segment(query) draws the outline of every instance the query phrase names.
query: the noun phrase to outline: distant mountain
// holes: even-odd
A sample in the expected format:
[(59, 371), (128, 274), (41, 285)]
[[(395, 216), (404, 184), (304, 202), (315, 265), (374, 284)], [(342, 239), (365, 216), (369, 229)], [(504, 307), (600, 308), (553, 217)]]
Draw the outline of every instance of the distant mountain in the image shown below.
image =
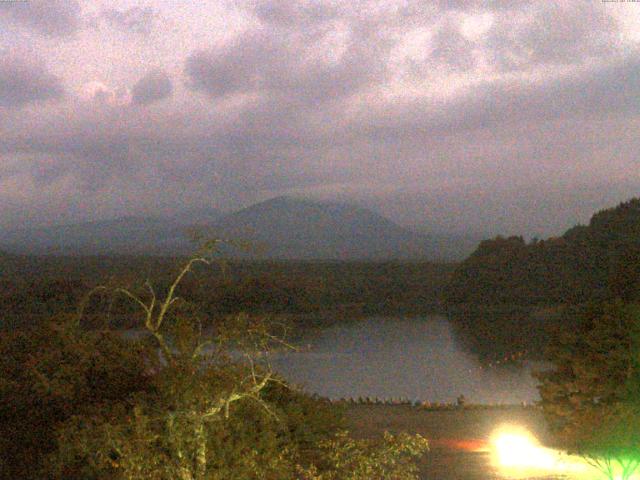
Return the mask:
[(235, 239), (252, 242), (256, 247), (254, 255), (268, 258), (291, 259), (311, 259), (362, 260), (438, 258), (438, 253), (429, 237), (405, 229), (373, 211), (348, 204), (311, 201), (286, 197), (277, 197), (222, 217), (211, 229), (211, 233), (222, 238)]
[(572, 228), (561, 236), (541, 241), (535, 240), (527, 244), (522, 237), (497, 238), (483, 241), (468, 259), (461, 263), (452, 276), (446, 293), (449, 304), (494, 304), (549, 305), (564, 303), (576, 303), (620, 297), (629, 300), (640, 300), (640, 198), (635, 198), (612, 208), (600, 211), (593, 215), (588, 225), (580, 225)]
[(248, 251), (226, 247), (222, 253), (243, 258), (316, 260), (373, 260), (410, 259), (449, 260), (459, 251), (461, 242), (447, 237), (422, 234), (400, 226), (379, 214), (367, 209), (344, 203), (322, 202), (284, 197), (277, 197), (223, 216), (210, 208), (186, 210), (170, 217), (124, 217), (116, 219), (42, 228), (26, 229), (0, 234), (0, 248), (10, 253), (45, 255), (110, 255), (114, 254), (183, 255), (192, 253), (196, 246), (190, 239), (189, 231), (196, 230), (206, 237), (216, 237), (250, 243), (252, 248)]
[(13, 253), (43, 255), (80, 255), (139, 254), (181, 254), (191, 252), (194, 247), (188, 238), (187, 230), (191, 226), (215, 221), (220, 214), (214, 209), (199, 209), (186, 211), (170, 217), (124, 217), (108, 220), (67, 225), (18, 230), (10, 232), (0, 233), (0, 249)]
[(200, 208), (191, 208), (183, 210), (166, 218), (178, 225), (211, 225), (222, 216), (222, 211), (209, 207), (202, 207)]
[(438, 258), (452, 262), (458, 262), (463, 260), (473, 253), (480, 243), (485, 238), (479, 234), (445, 233), (439, 232), (431, 227), (423, 226), (417, 226), (409, 229), (425, 236), (429, 238), (433, 249), (437, 252)]

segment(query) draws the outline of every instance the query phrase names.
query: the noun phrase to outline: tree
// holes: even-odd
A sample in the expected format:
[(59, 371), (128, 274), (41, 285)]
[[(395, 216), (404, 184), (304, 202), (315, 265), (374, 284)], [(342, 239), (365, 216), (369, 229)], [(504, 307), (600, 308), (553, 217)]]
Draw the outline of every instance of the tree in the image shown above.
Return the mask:
[[(216, 463), (210, 452), (213, 434), (222, 420), (229, 420), (231, 408), (238, 403), (252, 402), (271, 415), (276, 415), (262, 393), (269, 384), (278, 381), (266, 361), (257, 363), (257, 359), (277, 338), (270, 333), (263, 322), (254, 320), (245, 315), (239, 315), (219, 326), (210, 340), (203, 340), (197, 317), (188, 314), (188, 304), (175, 295), (182, 278), (198, 263), (210, 263), (205, 255), (197, 255), (187, 262), (169, 286), (163, 298), (158, 298), (151, 284), (147, 282), (147, 300), (125, 288), (115, 288), (112, 293), (125, 295), (141, 307), (144, 313), (144, 329), (152, 337), (159, 352), (162, 365), (154, 377), (154, 394), (136, 397), (132, 411), (123, 408), (114, 418), (72, 418), (63, 431), (60, 466), (65, 469), (72, 458), (87, 458), (86, 465), (95, 471), (110, 470), (126, 478), (176, 478), (186, 480), (202, 480), (212, 477), (210, 472)], [(171, 316), (181, 304), (182, 310), (179, 315)], [(80, 443), (68, 441), (73, 437), (83, 439)], [(100, 286), (92, 292), (108, 289)], [(241, 359), (234, 359), (233, 353), (239, 354)], [(92, 475), (86, 469), (82, 475)]]
[[(388, 436), (375, 448), (365, 441), (345, 441), (332, 414), (316, 402), (311, 409), (308, 398), (289, 389), (288, 385), (271, 370), (268, 358), (272, 347), (286, 345), (282, 336), (275, 334), (265, 320), (238, 314), (216, 323), (207, 335), (203, 335), (197, 308), (176, 296), (181, 280), (198, 264), (210, 262), (205, 255), (190, 258), (163, 295), (158, 296), (150, 283), (146, 282), (147, 296), (122, 288), (111, 289), (112, 293), (126, 296), (144, 311), (143, 325), (152, 346), (141, 357), (152, 361), (151, 390), (134, 393), (107, 413), (91, 410), (67, 418), (57, 429), (57, 448), (49, 457), (55, 477), (85, 479), (178, 479), (182, 480), (253, 479), (294, 480), (306, 472), (322, 479), (415, 479), (412, 460), (426, 451), (426, 440), (418, 436)], [(331, 476), (331, 472), (344, 468), (345, 458), (355, 465), (348, 476)], [(106, 291), (108, 287), (99, 287), (92, 292)]]
[(147, 350), (141, 343), (123, 339), (120, 335), (107, 331), (89, 332), (82, 330), (71, 318), (54, 318), (38, 326), (13, 331), (4, 329), (0, 334), (0, 478), (42, 479), (60, 478), (49, 471), (48, 457), (57, 450), (56, 430), (73, 417), (89, 417), (99, 413), (106, 416), (112, 411), (126, 409), (125, 403), (132, 395), (149, 392), (154, 388), (148, 373), (151, 359), (142, 354)]
[(636, 305), (624, 304), (620, 300), (608, 303), (576, 307), (567, 313), (566, 321), (574, 326), (571, 330), (567, 329), (560, 333), (549, 348), (547, 358), (554, 366), (551, 370), (539, 373), (541, 404), (549, 425), (560, 445), (572, 453), (580, 455), (610, 478), (628, 479), (640, 464), (640, 308)]
[(307, 468), (298, 467), (298, 480), (414, 480), (418, 470), (414, 460), (423, 454), (427, 446), (425, 440), (418, 435), (414, 436), (403, 434), (396, 436), (386, 433), (383, 438), (377, 441), (357, 441), (350, 438), (346, 432), (341, 432), (329, 440), (321, 442), (319, 446), (324, 455), (321, 460), (323, 468), (319, 469), (314, 464)]

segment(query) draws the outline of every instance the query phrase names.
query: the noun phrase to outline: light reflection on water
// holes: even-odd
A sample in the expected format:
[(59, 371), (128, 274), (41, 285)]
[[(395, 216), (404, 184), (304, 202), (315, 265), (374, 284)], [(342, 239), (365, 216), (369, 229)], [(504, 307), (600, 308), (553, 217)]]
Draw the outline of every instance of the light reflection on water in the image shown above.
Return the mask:
[(278, 355), (274, 358), (273, 367), (294, 384), (303, 386), (307, 391), (331, 398), (369, 397), (385, 399), (402, 397), (411, 400), (427, 400), (431, 402), (453, 402), (461, 393), (472, 403), (510, 403), (531, 402), (538, 399), (535, 380), (531, 376), (531, 364), (521, 368), (483, 368), (473, 355), (461, 349), (447, 320), (439, 315), (422, 318), (377, 318), (330, 327), (309, 338), (304, 338), (301, 343), (310, 346), (309, 351), (294, 352)]

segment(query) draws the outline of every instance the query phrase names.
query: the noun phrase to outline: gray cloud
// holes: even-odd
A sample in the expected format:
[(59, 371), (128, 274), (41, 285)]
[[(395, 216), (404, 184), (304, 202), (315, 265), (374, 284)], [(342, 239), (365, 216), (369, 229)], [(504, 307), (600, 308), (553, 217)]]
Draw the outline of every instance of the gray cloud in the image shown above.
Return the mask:
[(215, 98), (233, 94), (269, 94), (277, 97), (294, 98), (313, 103), (335, 100), (353, 93), (371, 81), (380, 81), (384, 71), (385, 49), (375, 43), (369, 44), (370, 38), (346, 38), (339, 52), (328, 51), (326, 55), (336, 54), (336, 58), (327, 58), (321, 54), (314, 57), (314, 47), (318, 48), (318, 43), (332, 35), (331, 28), (313, 32), (295, 32), (269, 31), (263, 29), (244, 35), (235, 42), (223, 48), (196, 51), (187, 58), (185, 69), (191, 88)]
[[(535, 3), (535, 0), (438, 0), (435, 2), (439, 8), (446, 10), (472, 11), (480, 8), (484, 9), (497, 11), (506, 10), (518, 10)], [(419, 0), (415, 1), (419, 4)]]
[(53, 36), (64, 36), (72, 34), (80, 27), (81, 21), (81, 9), (78, 0), (29, 0), (27, 1), (12, 1), (0, 2), (0, 16), (11, 21), (26, 26), (46, 35)]
[(267, 45), (253, 44), (245, 40), (235, 47), (226, 47), (223, 51), (203, 50), (192, 53), (186, 60), (185, 71), (190, 81), (190, 86), (195, 90), (203, 92), (212, 97), (219, 97), (235, 93), (241, 93), (258, 90), (262, 81), (261, 73), (257, 69), (266, 57), (278, 59), (279, 55), (270, 53)]
[[(172, 182), (181, 178), (186, 181), (193, 176), (234, 184), (240, 190), (291, 188), (345, 182), (398, 182), (404, 170), (431, 163), (446, 177), (449, 168), (466, 169), (472, 174), (491, 175), (490, 171), (476, 171), (468, 166), (478, 159), (451, 145), (472, 143), (477, 158), (494, 159), (497, 151), (482, 148), (496, 142), (500, 132), (515, 124), (529, 124), (528, 130), (553, 119), (577, 118), (594, 121), (614, 115), (628, 117), (640, 114), (640, 60), (632, 60), (578, 77), (527, 87), (515, 84), (488, 85), (465, 96), (437, 104), (414, 101), (407, 105), (389, 104), (383, 109), (367, 109), (365, 115), (352, 120), (345, 120), (339, 104), (326, 110), (307, 109), (296, 101), (253, 104), (226, 124), (222, 120), (226, 113), (201, 117), (189, 112), (175, 118), (147, 117), (141, 112), (127, 112), (126, 121), (117, 109), (63, 115), (57, 123), (30, 133), (27, 137), (5, 138), (1, 145), (5, 152), (53, 154), (62, 159), (60, 164), (80, 175), (88, 189), (109, 183), (114, 176), (125, 175), (131, 176), (149, 166), (149, 162), (164, 165), (157, 173)], [(588, 154), (589, 141), (581, 149), (575, 144), (566, 154), (564, 146), (575, 143), (567, 130), (550, 130), (538, 141), (550, 148), (535, 150), (534, 158)], [(529, 134), (515, 133), (505, 137), (504, 142), (525, 145)], [(470, 135), (474, 130), (494, 132), (491, 137)], [(187, 157), (189, 162), (174, 162)], [(175, 125), (189, 125), (188, 130)]]
[(18, 59), (8, 59), (0, 64), (0, 107), (19, 107), (31, 103), (59, 98), (64, 94), (64, 89), (59, 78), (51, 74), (41, 65)]
[(145, 74), (133, 87), (131, 92), (132, 96), (132, 102), (135, 104), (140, 104), (144, 105), (156, 102), (171, 96), (173, 89), (172, 81), (168, 75), (163, 71), (158, 69), (154, 69)]
[[(292, 99), (300, 100), (298, 107), (327, 103), (346, 98), (372, 85), (386, 82), (388, 57), (396, 42), (395, 30), (402, 19), (397, 8), (390, 4), (388, 8), (380, 4), (375, 8), (374, 2), (365, 2), (361, 5), (329, 2), (290, 2), (283, 0), (238, 2), (259, 20), (260, 26), (249, 30), (234, 41), (221, 48), (206, 48), (195, 51), (186, 59), (185, 70), (191, 88), (215, 98), (238, 93), (264, 94), (280, 102), (290, 103)], [(393, 24), (393, 28), (387, 28), (387, 24)]]
[(503, 12), (498, 16), (498, 20), (489, 35), (487, 46), (496, 64), (507, 70), (524, 68), (537, 64), (576, 64), (587, 58), (593, 58), (605, 55), (615, 54), (619, 48), (616, 22), (607, 12), (594, 8), (588, 8), (585, 4), (578, 2), (537, 2), (523, 11), (530, 15), (529, 20), (515, 25), (510, 12)]
[(267, 1), (261, 1), (248, 5), (262, 22), (287, 27), (293, 27), (298, 28), (307, 25), (320, 23), (334, 19), (339, 13), (339, 9), (327, 3), (317, 2), (292, 2), (285, 0), (271, 0)]
[[(425, 64), (420, 66), (424, 73), (433, 67), (434, 61), (460, 72), (473, 71), (476, 65), (472, 53), (474, 49), (484, 56), (490, 67), (502, 72), (527, 71), (544, 66), (561, 66), (578, 65), (586, 61), (616, 56), (622, 51), (619, 26), (609, 10), (591, 7), (583, 2), (564, 2), (502, 1), (484, 2), (473, 0), (449, 1), (443, 0), (432, 4), (433, 9), (429, 10), (420, 2), (409, 1), (404, 8), (396, 13), (405, 25), (432, 25), (439, 20), (441, 25), (433, 37), (433, 53)], [(472, 42), (461, 34), (461, 15), (491, 13), (492, 24), (488, 31)], [(400, 25), (397, 31), (402, 31), (404, 25)]]
[(605, 118), (612, 115), (633, 116), (640, 114), (640, 57), (632, 56), (597, 70), (583, 71), (581, 75), (531, 85), (515, 82), (487, 83), (449, 101), (414, 101), (408, 104), (385, 105), (378, 113), (369, 112), (366, 118), (361, 119), (361, 126), (368, 131), (369, 135), (387, 139), (415, 135), (419, 132), (443, 135), (461, 133), (469, 130), (487, 128), (524, 120), (543, 121), (551, 119), (580, 117)]
[[(22, 202), (22, 190), (9, 182), (34, 181), (33, 205), (48, 206), (47, 196), (57, 192), (58, 205), (82, 197), (115, 211), (143, 204), (147, 207), (197, 201), (231, 208), (271, 195), (290, 192), (318, 195), (359, 195), (391, 202), (396, 193), (425, 194), (444, 227), (450, 215), (496, 225), (527, 225), (523, 213), (536, 199), (529, 199), (512, 219), (504, 206), (529, 189), (544, 197), (552, 180), (563, 178), (565, 191), (575, 193), (612, 175), (632, 177), (632, 165), (639, 143), (631, 133), (640, 126), (640, 57), (629, 47), (625, 57), (615, 49), (621, 26), (582, 3), (558, 6), (539, 2), (421, 1), (378, 2), (235, 1), (244, 9), (229, 16), (242, 23), (219, 36), (201, 28), (186, 14), (164, 11), (174, 28), (194, 27), (193, 36), (180, 32), (181, 49), (164, 58), (157, 53), (175, 40), (171, 32), (146, 37), (128, 52), (119, 34), (109, 45), (109, 56), (135, 55), (109, 67), (93, 66), (95, 73), (74, 78), (82, 53), (72, 59), (57, 58), (71, 85), (100, 81), (110, 90), (132, 85), (132, 103), (142, 105), (174, 97), (154, 108), (133, 108), (124, 101), (89, 102), (70, 96), (69, 101), (23, 109), (8, 109), (0, 119), (0, 159), (19, 158), (0, 174), (0, 200)], [(0, 102), (6, 106), (25, 105), (61, 95), (60, 81), (41, 68), (10, 74), (5, 64), (0, 69)], [(146, 9), (111, 13), (114, 28), (137, 31), (151, 15)], [(488, 30), (471, 36), (466, 28), (487, 11), (494, 20)], [(480, 208), (464, 207), (478, 197), (488, 204), (493, 195), (495, 200), (484, 219)], [(92, 46), (115, 32), (96, 28), (73, 38), (97, 35)], [(426, 210), (418, 207), (402, 220), (415, 223)], [(173, 82), (183, 74), (189, 88), (172, 91)], [(163, 66), (139, 78), (139, 64)], [(422, 63), (412, 77), (402, 69), (413, 61)]]
[(467, 71), (473, 69), (475, 65), (475, 61), (473, 55), (474, 44), (462, 35), (457, 25), (448, 19), (441, 28), (437, 32), (433, 39), (434, 47), (431, 55), (431, 59), (444, 64), (454, 70), (461, 71)]
[(152, 7), (147, 6), (145, 7), (136, 6), (125, 10), (120, 10), (113, 8), (104, 10), (102, 16), (110, 25), (122, 31), (143, 34), (148, 34), (151, 30), (156, 19), (156, 13)]

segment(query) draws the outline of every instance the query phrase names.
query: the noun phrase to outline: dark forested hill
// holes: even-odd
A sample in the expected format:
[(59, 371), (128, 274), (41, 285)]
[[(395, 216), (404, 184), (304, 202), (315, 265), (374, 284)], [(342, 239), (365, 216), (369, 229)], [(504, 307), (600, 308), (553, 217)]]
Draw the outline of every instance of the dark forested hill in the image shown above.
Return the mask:
[(448, 304), (474, 303), (479, 304), (507, 304), (534, 305), (568, 303), (579, 303), (589, 300), (619, 297), (626, 299), (640, 299), (640, 199), (636, 198), (609, 209), (594, 214), (587, 226), (575, 226), (560, 237), (526, 243), (522, 237), (497, 238), (483, 241), (472, 255), (458, 266), (452, 277), (446, 294)]

